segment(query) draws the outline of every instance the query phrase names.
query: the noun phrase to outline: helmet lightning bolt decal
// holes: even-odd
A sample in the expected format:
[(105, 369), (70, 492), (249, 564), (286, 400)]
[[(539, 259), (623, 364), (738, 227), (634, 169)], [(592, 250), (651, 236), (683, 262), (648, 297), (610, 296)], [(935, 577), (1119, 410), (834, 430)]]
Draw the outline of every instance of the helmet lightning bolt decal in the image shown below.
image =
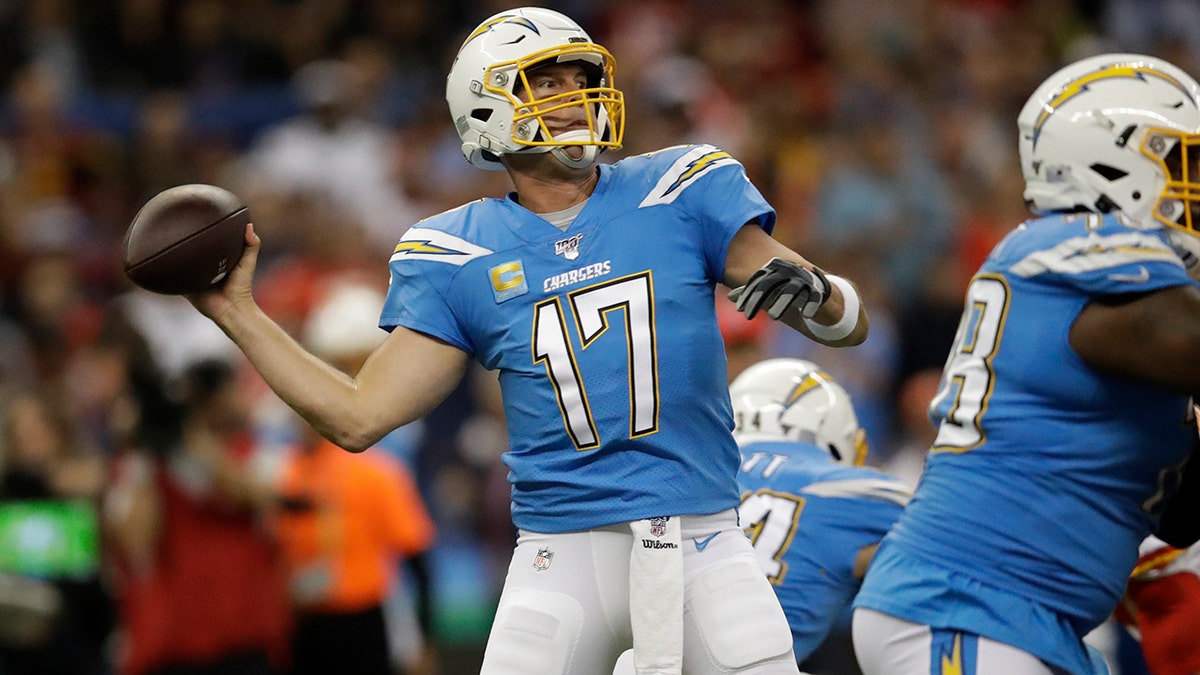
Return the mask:
[(820, 382), (817, 376), (824, 375), (823, 373), (808, 374), (790, 391), (783, 403), (784, 409), (788, 408), (795, 403), (806, 393), (820, 386)]
[(1130, 78), (1144, 81), (1148, 75), (1165, 81), (1180, 91), (1188, 101), (1192, 96), (1185, 85), (1163, 71), (1150, 67), (1131, 64), (1115, 64), (1082, 76), (1060, 89), (1045, 103), (1034, 125), (1033, 144), (1036, 148), (1042, 125), (1056, 109), (1079, 94), (1088, 91), (1090, 85), (1105, 80), (1117, 78)]
[(505, 23), (515, 23), (528, 29), (534, 33), (541, 35), (538, 27), (530, 20), (524, 17), (511, 15), (497, 17), (478, 26), (464, 41), (463, 47), (477, 37), (489, 31), (496, 26)]

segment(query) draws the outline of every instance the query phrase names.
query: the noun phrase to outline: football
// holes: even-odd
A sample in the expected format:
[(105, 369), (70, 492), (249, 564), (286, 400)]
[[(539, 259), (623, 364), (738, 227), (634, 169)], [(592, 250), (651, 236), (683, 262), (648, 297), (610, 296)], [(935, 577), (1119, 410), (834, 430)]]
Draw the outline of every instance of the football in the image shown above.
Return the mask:
[(239, 260), (245, 248), (244, 229), (250, 218), (249, 209), (237, 195), (220, 187), (204, 184), (189, 184), (170, 188), (159, 193), (146, 202), (133, 219), (126, 233), (123, 249), (123, 264), (126, 275), (139, 287), (161, 294), (179, 295), (204, 291), (222, 282)]

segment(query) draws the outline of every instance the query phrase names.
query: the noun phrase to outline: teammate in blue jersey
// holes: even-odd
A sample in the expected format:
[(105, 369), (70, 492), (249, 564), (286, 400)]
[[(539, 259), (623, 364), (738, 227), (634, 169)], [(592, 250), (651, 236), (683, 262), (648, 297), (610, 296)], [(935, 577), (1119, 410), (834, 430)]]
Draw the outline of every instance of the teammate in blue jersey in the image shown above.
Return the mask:
[(1020, 156), (1029, 208), (1039, 216), (1018, 226), (998, 244), (969, 283), (962, 320), (930, 411), (939, 428), (913, 499), (876, 553), (855, 603), (853, 633), (858, 660), (867, 675), (1098, 673), (1106, 669), (1081, 639), (1112, 613), (1138, 557), (1138, 544), (1158, 526), (1161, 506), (1174, 489), (1197, 435), (1190, 394), (1200, 391), (1200, 286), (1196, 283), (1200, 228), (1200, 84), (1180, 69), (1153, 56), (1106, 54), (1081, 60), (1055, 73), (1034, 92), (1018, 117)]
[(447, 79), (447, 102), (467, 160), (478, 168), (507, 170), (516, 190), (503, 199), (482, 199), (425, 220), (406, 231), (390, 259), (391, 283), (380, 325), (391, 332), (354, 378), (333, 370), (302, 350), (255, 305), (250, 284), (260, 241), (247, 229), (247, 252), (222, 289), (191, 298), (230, 335), (277, 393), (327, 438), (354, 452), (368, 447), (392, 429), (425, 415), (457, 386), (472, 358), (499, 373), (511, 446), (504, 459), (510, 469), (514, 521), (520, 531), (484, 658), (485, 673), (609, 674), (618, 655), (632, 646), (639, 673), (796, 673), (786, 619), (736, 519), (738, 452), (733, 436), (724, 357), (714, 307), (716, 285), (725, 284), (747, 317), (762, 311), (826, 345), (856, 345), (867, 337), (866, 314), (851, 283), (823, 272), (769, 236), (776, 216), (734, 157), (705, 145), (668, 148), (608, 164), (596, 163), (601, 150), (620, 146), (625, 120), (623, 93), (615, 87), (613, 57), (569, 18), (544, 8), (520, 8), (491, 16), (465, 38)]
[(899, 479), (863, 466), (868, 451), (865, 431), (860, 427), (848, 392), (830, 376), (810, 361), (788, 358), (771, 358), (748, 367), (730, 385), (735, 424), (734, 435), (742, 453), (742, 464), (738, 479), (743, 495), (739, 515), (791, 625), (796, 659), (803, 663), (823, 642), (837, 623), (844, 621), (877, 544), (892, 526), (912, 493)]

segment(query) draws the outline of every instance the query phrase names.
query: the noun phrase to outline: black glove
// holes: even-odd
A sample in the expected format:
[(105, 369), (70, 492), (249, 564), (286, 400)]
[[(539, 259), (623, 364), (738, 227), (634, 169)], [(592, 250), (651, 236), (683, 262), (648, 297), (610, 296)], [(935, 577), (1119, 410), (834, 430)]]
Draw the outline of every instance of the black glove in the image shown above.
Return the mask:
[(778, 258), (772, 258), (768, 263), (754, 273), (746, 284), (730, 291), (728, 298), (736, 303), (737, 309), (749, 319), (753, 318), (760, 309), (765, 309), (771, 318), (778, 319), (791, 307), (798, 307), (803, 318), (811, 318), (830, 295), (831, 287), (824, 273), (815, 267), (810, 270), (796, 263)]

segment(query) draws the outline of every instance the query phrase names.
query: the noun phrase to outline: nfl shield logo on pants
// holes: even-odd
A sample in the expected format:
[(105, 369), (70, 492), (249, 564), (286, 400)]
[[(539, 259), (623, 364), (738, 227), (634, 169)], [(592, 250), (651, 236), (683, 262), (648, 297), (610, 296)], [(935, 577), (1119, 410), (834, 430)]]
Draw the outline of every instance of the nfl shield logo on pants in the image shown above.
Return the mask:
[(544, 571), (549, 567), (554, 554), (548, 547), (544, 547), (538, 549), (533, 561), (533, 567), (539, 571)]
[(653, 517), (649, 519), (651, 532), (655, 537), (661, 537), (665, 534), (667, 521), (668, 522), (670, 517)]

